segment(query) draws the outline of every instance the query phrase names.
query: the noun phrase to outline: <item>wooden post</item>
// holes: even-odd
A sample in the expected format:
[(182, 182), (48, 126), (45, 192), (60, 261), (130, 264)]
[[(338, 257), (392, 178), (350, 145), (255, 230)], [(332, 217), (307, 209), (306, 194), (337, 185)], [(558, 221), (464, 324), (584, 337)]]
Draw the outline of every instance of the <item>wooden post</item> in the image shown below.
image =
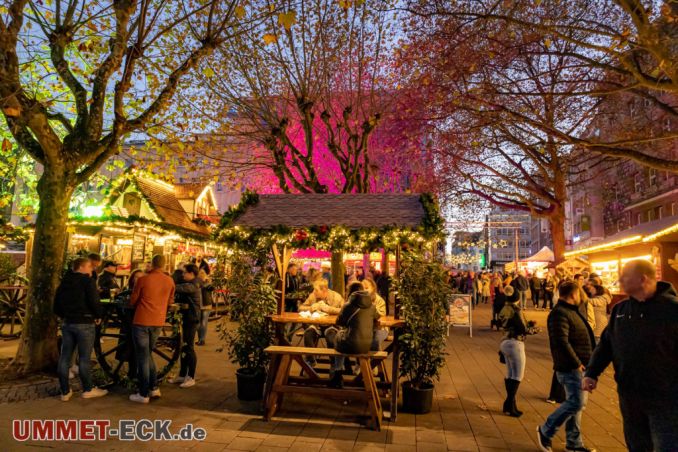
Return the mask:
[[(395, 277), (399, 279), (401, 272), (401, 246), (399, 243), (396, 248), (396, 258)], [(396, 294), (394, 305), (394, 318), (399, 320), (400, 314), (400, 304), (398, 298)]]
[(343, 252), (333, 251), (331, 255), (331, 262), (332, 284), (332, 290), (338, 293), (344, 298), (345, 292), (345, 270), (343, 260)]
[(287, 247), (287, 245), (283, 245), (282, 255), (276, 244), (272, 244), (272, 250), (276, 265), (276, 268), (279, 274), (281, 282), (281, 296), (278, 305), (278, 310), (277, 314), (281, 315), (284, 311), (285, 290), (286, 280), (286, 276), (290, 259), (292, 255), (292, 250)]

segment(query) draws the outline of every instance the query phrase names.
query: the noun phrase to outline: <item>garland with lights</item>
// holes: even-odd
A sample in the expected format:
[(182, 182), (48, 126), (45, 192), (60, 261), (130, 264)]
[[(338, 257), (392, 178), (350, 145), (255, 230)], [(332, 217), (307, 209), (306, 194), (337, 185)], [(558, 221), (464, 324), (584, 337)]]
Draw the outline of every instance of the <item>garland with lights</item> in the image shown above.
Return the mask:
[(342, 225), (316, 225), (304, 228), (296, 228), (280, 225), (265, 229), (241, 227), (233, 224), (234, 220), (244, 213), (247, 208), (258, 203), (259, 198), (256, 193), (246, 192), (238, 205), (228, 211), (222, 218), (219, 230), (215, 231), (215, 239), (219, 242), (232, 247), (244, 250), (268, 250), (273, 245), (287, 245), (297, 249), (306, 249), (313, 248), (323, 250), (364, 253), (381, 249), (393, 250), (399, 245), (404, 247), (417, 246), (444, 238), (444, 221), (440, 216), (437, 204), (432, 195), (424, 194), (420, 198), (425, 214), (421, 227), (407, 228), (392, 226), (353, 229)]
[(69, 218), (69, 222), (77, 224), (93, 226), (99, 226), (104, 227), (108, 225), (114, 226), (119, 225), (156, 228), (160, 231), (174, 233), (184, 238), (204, 242), (209, 240), (209, 236), (204, 235), (189, 231), (179, 226), (157, 221), (134, 215), (126, 217), (115, 215), (108, 215), (101, 217), (93, 217), (73, 216)]
[(0, 223), (0, 243), (12, 241), (21, 243), (28, 240), (29, 234), (27, 230), (21, 227), (16, 226), (10, 223), (6, 223), (2, 222), (4, 223)]

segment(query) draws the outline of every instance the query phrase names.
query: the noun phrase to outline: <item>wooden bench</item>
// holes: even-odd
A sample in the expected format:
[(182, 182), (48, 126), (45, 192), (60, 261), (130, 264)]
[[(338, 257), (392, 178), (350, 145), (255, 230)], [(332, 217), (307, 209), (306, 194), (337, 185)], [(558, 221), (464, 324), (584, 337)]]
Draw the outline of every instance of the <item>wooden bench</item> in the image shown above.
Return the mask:
[[(343, 400), (350, 399), (367, 401), (374, 429), (380, 431), (383, 413), (379, 394), (372, 370), (371, 362), (382, 362), (387, 358), (388, 354), (382, 351), (370, 352), (366, 354), (343, 354), (333, 349), (286, 346), (270, 346), (264, 350), (271, 356), (264, 397), (265, 410), (264, 415), (264, 420), (270, 420), (281, 406), (285, 393), (294, 393), (314, 395), (321, 397)], [(360, 367), (360, 373), (358, 381), (362, 382), (361, 386), (347, 387), (343, 389), (328, 388), (329, 379), (323, 378), (310, 366), (302, 358), (306, 355), (318, 355), (330, 357), (344, 356), (357, 360)], [(299, 363), (303, 371), (303, 377), (290, 376), (291, 366), (293, 362)]]

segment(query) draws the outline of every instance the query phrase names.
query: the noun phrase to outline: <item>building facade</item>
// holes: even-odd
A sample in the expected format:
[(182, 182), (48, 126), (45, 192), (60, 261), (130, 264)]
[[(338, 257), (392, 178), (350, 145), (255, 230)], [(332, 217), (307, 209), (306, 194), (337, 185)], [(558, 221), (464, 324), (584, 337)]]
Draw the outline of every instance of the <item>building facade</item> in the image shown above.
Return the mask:
[[(678, 209), (678, 175), (650, 168), (629, 160), (618, 160), (590, 168), (580, 165), (578, 173), (584, 176), (584, 180), (573, 180), (569, 189), (569, 201), (567, 214), (569, 226), (566, 230), (568, 249), (566, 257), (580, 257), (588, 260), (593, 271), (602, 275), (606, 285), (614, 291), (619, 291), (618, 282), (619, 272), (624, 263), (631, 259), (640, 258), (652, 261), (658, 267), (658, 277), (676, 283), (678, 279), (678, 272), (671, 265), (677, 259), (678, 241)], [(646, 101), (626, 95), (620, 95), (603, 104), (597, 117), (590, 125), (588, 133), (604, 142), (612, 142), (630, 137), (635, 129), (644, 128), (643, 133), (652, 136), (660, 136), (678, 129), (678, 121)], [(638, 148), (644, 152), (670, 159), (678, 159), (678, 139), (654, 141)]]

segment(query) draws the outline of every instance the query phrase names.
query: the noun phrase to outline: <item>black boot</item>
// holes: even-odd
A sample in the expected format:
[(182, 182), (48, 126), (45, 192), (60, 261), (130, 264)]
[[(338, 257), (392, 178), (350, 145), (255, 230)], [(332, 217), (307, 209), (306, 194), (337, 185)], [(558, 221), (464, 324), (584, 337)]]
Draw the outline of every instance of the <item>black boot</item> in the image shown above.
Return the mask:
[[(523, 413), (517, 409), (516, 401), (516, 397), (518, 389), (520, 385), (520, 381), (512, 379), (507, 380), (509, 398), (507, 398), (509, 402), (508, 409), (508, 415), (514, 417), (520, 417)], [(506, 409), (504, 412), (507, 413)]]
[(331, 388), (342, 389), (343, 387), (343, 375), (341, 370), (336, 370), (332, 372), (331, 371), (330, 379), (327, 385)]
[(507, 415), (509, 415), (511, 411), (512, 404), (510, 398), (509, 379), (504, 379), (507, 396), (506, 400), (504, 402), (502, 412)]

